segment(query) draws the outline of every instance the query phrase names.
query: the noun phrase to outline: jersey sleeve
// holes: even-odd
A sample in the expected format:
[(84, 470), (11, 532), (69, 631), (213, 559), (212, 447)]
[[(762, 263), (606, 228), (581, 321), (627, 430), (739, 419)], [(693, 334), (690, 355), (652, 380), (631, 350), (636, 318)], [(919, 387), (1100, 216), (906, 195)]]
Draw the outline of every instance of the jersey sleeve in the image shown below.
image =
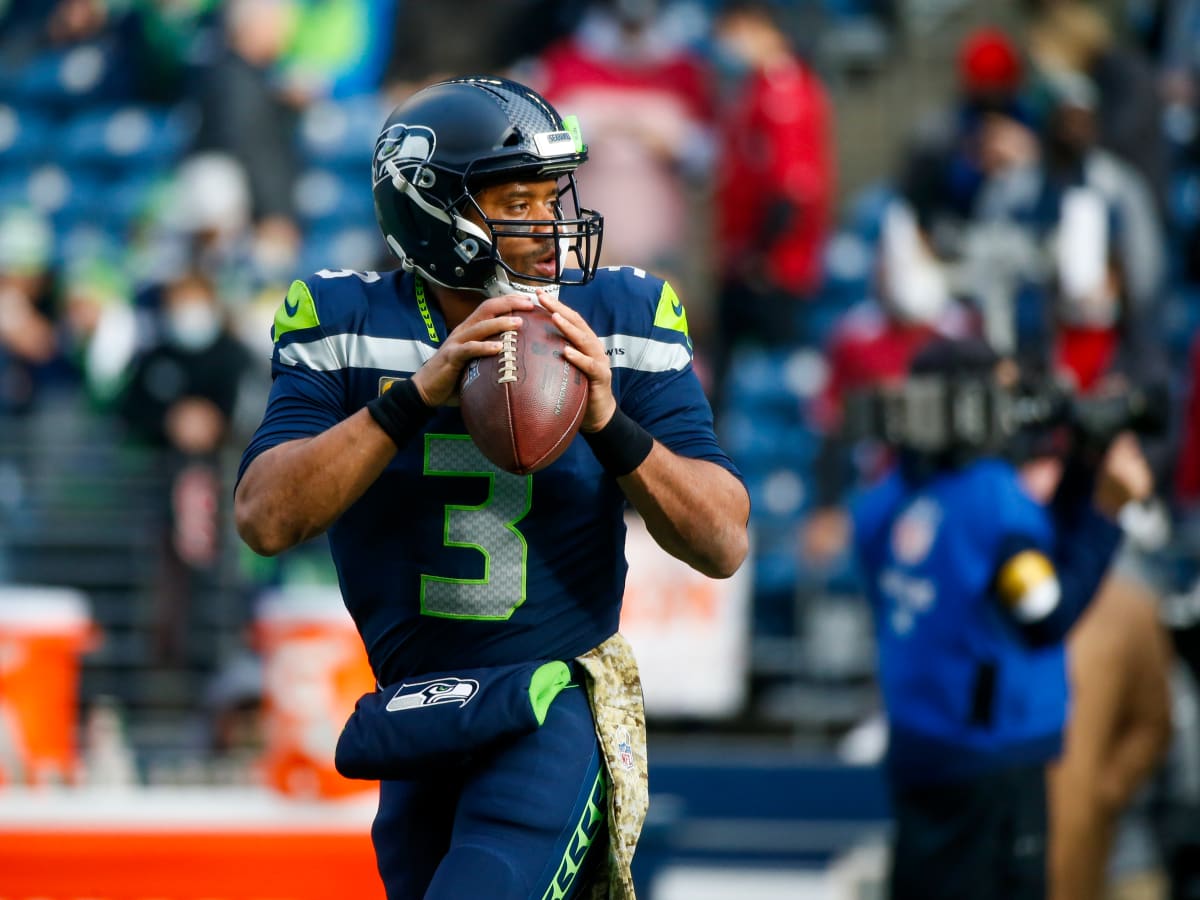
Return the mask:
[(318, 284), (314, 281), (295, 280), (275, 316), (273, 327), (272, 385), (263, 418), (242, 456), (237, 477), (239, 482), (253, 460), (270, 448), (291, 440), (314, 436), (336, 425), (346, 417), (346, 369), (341, 342), (330, 336), (321, 322)]
[(616, 365), (627, 370), (622, 373), (619, 403), (622, 410), (645, 428), (662, 444), (679, 455), (714, 462), (741, 478), (741, 474), (716, 439), (711, 408), (693, 366), (693, 350), (682, 303), (669, 283), (656, 281), (657, 293), (649, 290), (643, 317), (637, 322), (639, 334), (630, 336), (629, 351)]
[(1049, 510), (1015, 488), (994, 494), (1008, 498), (1001, 506), (1004, 526), (998, 550), (993, 589), (995, 597), (1029, 643), (1038, 647), (1062, 640), (1090, 602), (1100, 584), (1118, 544), (1121, 530), (1092, 508), (1089, 490), (1073, 490), (1069, 472)]

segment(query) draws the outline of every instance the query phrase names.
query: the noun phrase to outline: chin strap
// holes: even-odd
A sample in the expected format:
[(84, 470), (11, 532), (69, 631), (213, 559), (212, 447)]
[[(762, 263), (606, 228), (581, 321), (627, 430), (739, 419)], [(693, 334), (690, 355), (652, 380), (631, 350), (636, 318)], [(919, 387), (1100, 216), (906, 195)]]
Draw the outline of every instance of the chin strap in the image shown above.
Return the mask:
[(527, 294), (535, 298), (538, 291), (542, 291), (557, 299), (560, 285), (556, 283), (549, 283), (527, 284), (511, 280), (509, 273), (501, 265), (496, 266), (496, 277), (488, 282), (485, 291), (489, 297), (500, 296), (505, 294), (518, 293)]

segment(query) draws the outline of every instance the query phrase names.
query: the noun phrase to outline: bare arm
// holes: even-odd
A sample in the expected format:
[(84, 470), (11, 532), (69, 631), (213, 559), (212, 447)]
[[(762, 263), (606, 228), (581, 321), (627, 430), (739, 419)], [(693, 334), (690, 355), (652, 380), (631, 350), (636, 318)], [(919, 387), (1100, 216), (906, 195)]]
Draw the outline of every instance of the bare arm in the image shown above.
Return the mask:
[(269, 449), (256, 458), (247, 469), (235, 492), (234, 512), (238, 533), (250, 548), (261, 555), (274, 555), (320, 534), (376, 480), (398, 448), (364, 409), (318, 436), (290, 441)]
[(712, 462), (679, 456), (656, 442), (650, 454), (638, 468), (618, 481), (626, 495), (644, 519), (651, 536), (668, 552), (704, 574), (716, 578), (729, 577), (738, 569), (748, 552), (747, 522), (749, 511), (749, 499), (744, 486), (729, 472)]
[[(234, 514), (239, 535), (257, 553), (273, 556), (323, 532), (378, 478), (398, 448), (365, 408), (317, 436), (286, 442), (262, 453), (247, 469), (235, 493)], [(434, 408), (446, 402), (454, 392), (462, 366), (473, 357), (499, 353), (500, 341), (489, 340), (499, 332), (520, 327), (520, 320), (506, 315), (513, 310), (533, 307), (527, 297), (511, 295), (486, 300), (453, 330), (437, 353), (411, 377), (426, 405)]]
[[(656, 441), (645, 459), (632, 472), (618, 478), (618, 483), (645, 521), (651, 536), (668, 552), (709, 577), (729, 577), (739, 568), (748, 551), (749, 497), (743, 485), (731, 473), (712, 462), (679, 456)], [(590, 327), (576, 311), (542, 292), (541, 301), (553, 314), (556, 323), (571, 343), (564, 351), (565, 356), (589, 378), (589, 395), (581, 430), (586, 433), (600, 431), (612, 418), (617, 408), (611, 385), (611, 369), (603, 346)]]

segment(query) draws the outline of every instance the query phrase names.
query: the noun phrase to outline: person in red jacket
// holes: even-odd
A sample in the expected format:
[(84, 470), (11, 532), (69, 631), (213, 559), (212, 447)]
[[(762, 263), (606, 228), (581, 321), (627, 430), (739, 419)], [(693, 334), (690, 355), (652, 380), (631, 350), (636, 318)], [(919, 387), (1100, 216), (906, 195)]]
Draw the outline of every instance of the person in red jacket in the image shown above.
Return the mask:
[(715, 192), (721, 287), (717, 301), (719, 346), (714, 366), (719, 383), (732, 349), (741, 339), (768, 344), (795, 338), (793, 327), (803, 301), (818, 291), (823, 280), (823, 251), (829, 229), (836, 185), (832, 116), (824, 84), (797, 54), (773, 4), (753, 0), (739, 0), (726, 6), (713, 24), (719, 59), (743, 73), (720, 113)]

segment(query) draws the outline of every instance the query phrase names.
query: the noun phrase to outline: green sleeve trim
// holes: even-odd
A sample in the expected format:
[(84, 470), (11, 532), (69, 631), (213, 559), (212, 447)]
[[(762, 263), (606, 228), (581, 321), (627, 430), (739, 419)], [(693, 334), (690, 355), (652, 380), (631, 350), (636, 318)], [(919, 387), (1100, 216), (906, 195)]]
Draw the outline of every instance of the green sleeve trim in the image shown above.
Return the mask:
[(315, 327), (320, 324), (313, 296), (307, 284), (301, 280), (294, 280), (291, 285), (287, 295), (275, 315), (272, 336), (274, 341), (278, 341), (283, 335), (293, 331)]
[(678, 332), (690, 340), (688, 329), (686, 313), (680, 300), (669, 283), (664, 282), (657, 307), (653, 324), (655, 326)]
[(553, 661), (543, 665), (533, 672), (529, 689), (530, 702), (539, 726), (543, 724), (550, 706), (555, 698), (571, 681), (570, 668), (562, 661)]

